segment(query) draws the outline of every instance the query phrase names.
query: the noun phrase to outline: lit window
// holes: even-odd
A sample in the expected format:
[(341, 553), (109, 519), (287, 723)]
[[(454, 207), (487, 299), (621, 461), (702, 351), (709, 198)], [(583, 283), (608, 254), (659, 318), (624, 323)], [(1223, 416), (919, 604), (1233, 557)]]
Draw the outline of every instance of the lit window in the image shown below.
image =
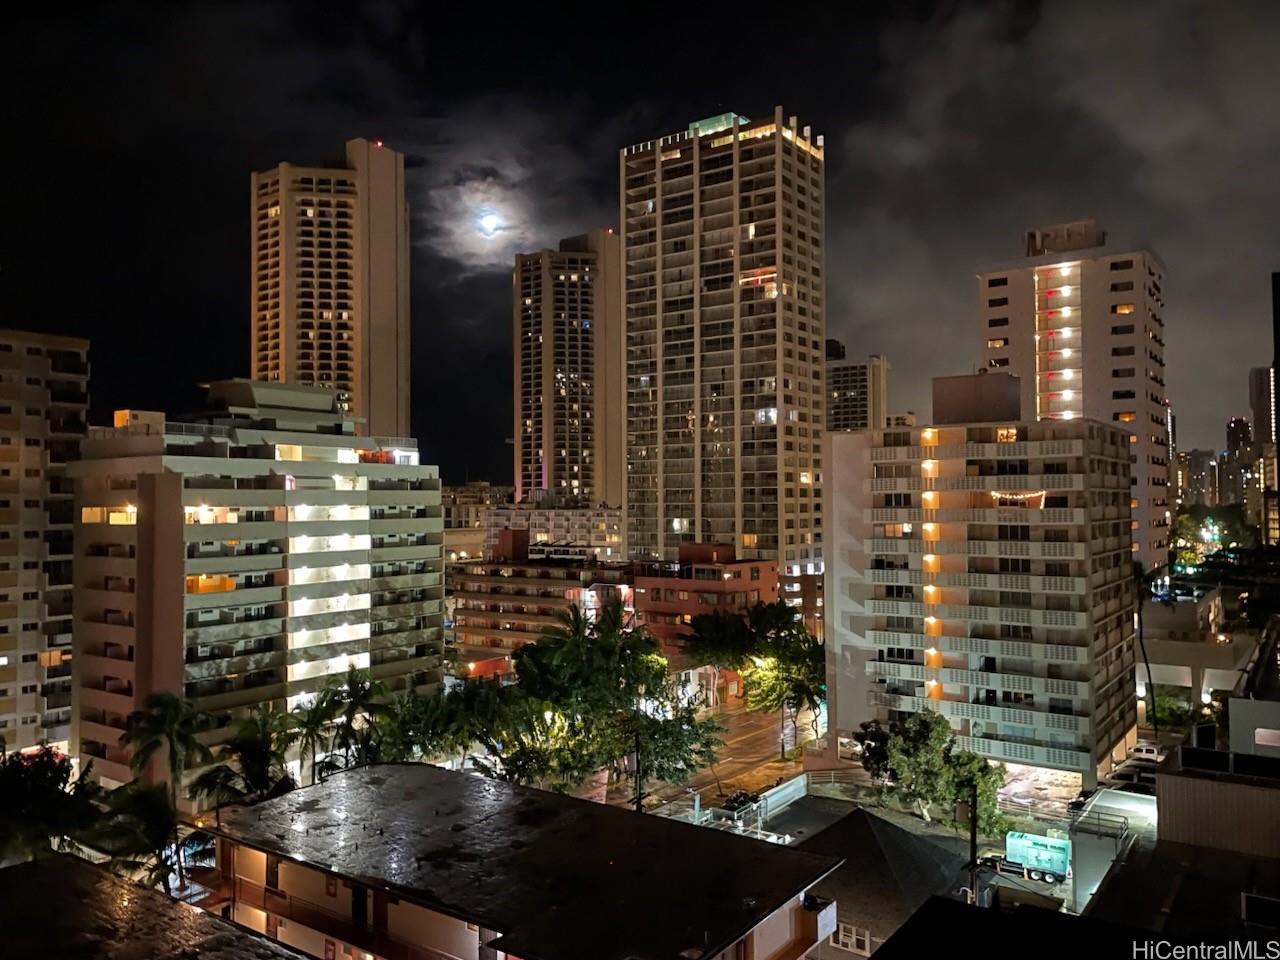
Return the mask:
[(987, 343), (988, 349), (1000, 349), (1008, 346), (1009, 342), (1009, 338), (1005, 337), (1006, 338), (994, 338), (988, 339)]
[(998, 442), (1003, 443), (1011, 443), (1017, 441), (1017, 427), (1002, 427), (997, 429), (996, 437)]
[(1132, 422), (1136, 419), (1136, 413), (1131, 411), (1125, 411), (1114, 414), (1114, 419), (1118, 421), (1127, 423)]
[(1131, 303), (1124, 303), (1112, 305), (1111, 310), (1112, 314), (1129, 315), (1135, 312), (1135, 306)]

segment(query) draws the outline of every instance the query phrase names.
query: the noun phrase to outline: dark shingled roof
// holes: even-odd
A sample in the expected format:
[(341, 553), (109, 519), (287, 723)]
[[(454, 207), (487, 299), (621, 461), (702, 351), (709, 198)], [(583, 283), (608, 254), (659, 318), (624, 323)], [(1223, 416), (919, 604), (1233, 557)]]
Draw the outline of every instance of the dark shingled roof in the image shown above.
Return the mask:
[(814, 888), (815, 894), (836, 900), (839, 919), (866, 929), (877, 939), (886, 938), (931, 897), (948, 893), (957, 886), (967, 865), (967, 856), (959, 850), (961, 843), (947, 844), (945, 840), (918, 835), (864, 809), (855, 807), (849, 814), (798, 845), (799, 850), (841, 858), (846, 862)]
[(835, 868), (839, 860), (672, 820), (420, 764), (388, 764), (351, 770), (257, 806), (223, 813), (220, 833), (240, 843), (331, 872), (503, 934), (494, 945), (530, 960), (677, 960), (695, 949), (713, 957)]
[(0, 956), (16, 960), (30, 958), (69, 960), (255, 960), (302, 960), (301, 954), (194, 907), (173, 900), (159, 892), (137, 886), (86, 861), (66, 854), (0, 869)]

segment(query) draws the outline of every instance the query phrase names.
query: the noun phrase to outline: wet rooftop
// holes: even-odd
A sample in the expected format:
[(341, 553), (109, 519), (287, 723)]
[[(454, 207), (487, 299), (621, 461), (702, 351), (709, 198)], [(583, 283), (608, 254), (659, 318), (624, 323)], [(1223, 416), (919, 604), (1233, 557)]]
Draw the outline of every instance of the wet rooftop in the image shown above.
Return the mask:
[(59, 958), (63, 960), (244, 960), (302, 960), (302, 955), (196, 908), (174, 901), (159, 892), (139, 887), (88, 862), (68, 855), (53, 857), (0, 870), (0, 917), (14, 922), (0, 922), (3, 938), (0, 956), (16, 958)]
[(840, 860), (650, 815), (419, 764), (389, 764), (350, 770), (258, 806), (223, 813), (220, 833), (247, 845), (318, 867), (503, 934), (495, 946), (530, 960), (689, 960), (716, 955), (837, 866)]

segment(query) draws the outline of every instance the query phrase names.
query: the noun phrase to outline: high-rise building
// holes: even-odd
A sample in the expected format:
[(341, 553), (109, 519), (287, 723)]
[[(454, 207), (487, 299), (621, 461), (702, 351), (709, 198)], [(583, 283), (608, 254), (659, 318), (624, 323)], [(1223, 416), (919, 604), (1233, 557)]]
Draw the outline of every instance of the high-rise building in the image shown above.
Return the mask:
[(87, 340), (0, 329), (0, 534), (4, 542), (0, 550), (0, 752), (29, 747), (45, 741), (65, 750), (69, 736), (72, 692), (72, 489), (65, 467), (78, 456), (79, 441), (85, 436), (89, 373)]
[(1180, 506), (1186, 507), (1198, 505), (1212, 507), (1220, 503), (1219, 460), (1216, 451), (1191, 449), (1177, 454), (1178, 484), (1181, 494)]
[(978, 275), (980, 328), (988, 367), (1020, 376), (1024, 417), (1039, 419), (1089, 418), (1124, 425), (1132, 442), (1133, 557), (1152, 569), (1167, 564), (1170, 506), (1168, 502), (1169, 463), (1164, 362), (1163, 265), (1151, 251), (1108, 244), (1106, 234), (1095, 221), (1085, 220), (1027, 232), (1024, 259), (982, 268)]
[(1253, 443), (1252, 430), (1248, 418), (1237, 416), (1229, 419), (1226, 426), (1226, 445), (1220, 456), (1219, 479), (1219, 503), (1246, 504), (1252, 499), (1256, 487), (1257, 467), (1257, 453)]
[(887, 415), (887, 382), (890, 365), (886, 358), (873, 354), (864, 360), (828, 359), (826, 365), (826, 381), (827, 395), (826, 422), (827, 430), (856, 431), (881, 426)]
[(733, 543), (740, 558), (777, 560), (781, 578), (818, 575), (822, 568), (822, 526), (817, 504), (822, 478), (821, 439), (825, 423), (823, 377), (825, 345), (823, 140), (778, 109), (756, 121), (731, 113), (694, 122), (686, 129), (623, 149), (620, 156), (621, 212), (626, 295), (628, 458), (628, 547), (633, 558), (677, 562), (681, 542)]
[(129, 751), (118, 744), (127, 716), (155, 691), (191, 697), (198, 708), (223, 717), (265, 702), (291, 708), (354, 665), (392, 689), (428, 689), (440, 680), (443, 642), (440, 484), (436, 467), (419, 465), (417, 448), (358, 436), (330, 390), (235, 379), (210, 386), (210, 410), (192, 422), (166, 422), (162, 413), (118, 411), (114, 428), (94, 428), (69, 472), (76, 478), (74, 615), (76, 691), (71, 749), (105, 781), (129, 780)]
[(557, 249), (517, 255), (513, 274), (514, 470), (518, 501), (545, 493), (622, 507), (626, 484), (623, 340), (621, 306), (620, 239), (612, 229), (599, 229), (585, 235), (561, 241)]
[(1089, 783), (1136, 739), (1128, 435), (1123, 427), (1082, 419), (956, 423), (936, 403), (933, 426), (829, 434), (824, 511), (833, 545), (826, 566), (826, 633), (831, 721), (840, 736), (849, 736), (865, 720), (891, 721), (922, 710), (936, 710), (948, 719), (962, 747), (997, 760), (1075, 771)]
[(251, 176), (251, 378), (319, 386), (335, 390), (346, 412), (363, 421), (360, 433), (396, 439), (410, 435), (409, 215), (405, 197), (404, 157), (378, 142), (358, 139), (347, 141), (344, 160), (328, 166), (302, 166), (286, 163)]
[(1254, 439), (1260, 443), (1275, 443), (1275, 405), (1274, 372), (1271, 366), (1252, 368), (1249, 373), (1249, 393)]

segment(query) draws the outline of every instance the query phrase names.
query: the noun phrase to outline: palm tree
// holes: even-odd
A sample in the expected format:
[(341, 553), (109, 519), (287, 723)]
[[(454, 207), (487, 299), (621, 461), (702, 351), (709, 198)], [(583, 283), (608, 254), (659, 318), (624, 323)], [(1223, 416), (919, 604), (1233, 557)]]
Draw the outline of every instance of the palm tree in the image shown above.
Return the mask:
[(344, 765), (350, 765), (353, 751), (363, 750), (367, 757), (370, 745), (369, 738), (357, 733), (362, 720), (367, 725), (388, 711), (384, 700), (386, 693), (385, 685), (371, 679), (368, 672), (350, 665), (345, 676), (333, 689), (338, 707), (335, 716), (337, 724), (334, 739), (334, 747), (342, 751)]
[(177, 844), (178, 819), (164, 784), (148, 784), (135, 780), (108, 795), (106, 813), (91, 838), (92, 845), (108, 854), (113, 869), (135, 875), (141, 873), (150, 886), (161, 885), (167, 895), (171, 892), (170, 878), (176, 872), (182, 880), (181, 858)]
[(250, 713), (236, 724), (232, 736), (218, 748), (218, 764), (205, 770), (191, 785), (190, 796), (212, 799), (220, 821), (220, 807), (225, 803), (255, 803), (295, 789), (296, 783), (286, 769), (287, 750), (297, 737), (289, 716), (268, 703), (253, 708)]
[(331, 728), (339, 707), (336, 690), (330, 686), (319, 690), (309, 703), (301, 704), (293, 709), (293, 717), (300, 757), (310, 756), (311, 783), (315, 784), (317, 775), (317, 752), (329, 750), (332, 734)]
[(1147, 677), (1146, 691), (1147, 695), (1147, 714), (1152, 726), (1156, 742), (1159, 743), (1159, 733), (1156, 712), (1155, 684), (1145, 646), (1143, 624), (1143, 617), (1146, 600), (1155, 577), (1153, 572), (1146, 571), (1141, 561), (1133, 561), (1133, 582), (1136, 593), (1137, 637)]
[[(197, 709), (191, 700), (165, 692), (157, 692), (146, 696), (141, 709), (130, 714), (119, 744), (131, 747), (130, 767), (139, 776), (151, 761), (163, 748), (166, 752), (169, 806), (173, 811), (177, 810), (177, 786), (189, 764), (207, 762), (212, 759), (211, 751), (197, 736), (212, 728), (215, 722), (208, 714)], [(178, 854), (178, 873), (181, 880), (182, 870), (176, 813), (172, 827), (172, 841)]]
[(162, 748), (166, 750), (167, 772), (169, 776), (168, 789), (171, 803), (176, 811), (177, 785), (189, 763), (207, 762), (212, 756), (208, 747), (197, 736), (213, 727), (213, 720), (209, 715), (197, 709), (192, 701), (166, 692), (149, 694), (143, 703), (142, 709), (131, 713), (127, 719), (126, 728), (120, 739), (120, 745), (131, 747), (130, 767), (135, 774), (141, 774), (152, 759)]

